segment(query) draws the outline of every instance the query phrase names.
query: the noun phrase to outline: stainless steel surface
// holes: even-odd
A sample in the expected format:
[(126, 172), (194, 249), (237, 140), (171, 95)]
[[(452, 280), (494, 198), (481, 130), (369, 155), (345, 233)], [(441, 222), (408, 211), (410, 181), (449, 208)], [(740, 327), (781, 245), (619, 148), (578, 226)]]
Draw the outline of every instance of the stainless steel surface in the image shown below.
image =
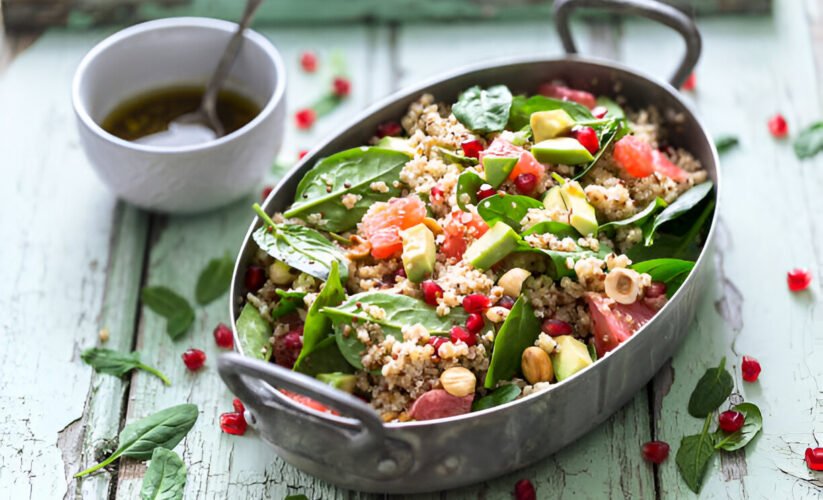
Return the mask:
[[(220, 357), (218, 368), (229, 388), (243, 400), (256, 419), (260, 436), (272, 445), (281, 457), (305, 471), (342, 487), (373, 492), (406, 493), (442, 490), (479, 482), (514, 470), (551, 455), (595, 427), (630, 400), (676, 350), (694, 316), (697, 301), (708, 279), (710, 254), (715, 234), (715, 214), (705, 247), (688, 279), (665, 307), (643, 329), (593, 365), (545, 391), (487, 410), (441, 420), (377, 425), (378, 415), (353, 397), (341, 394), (312, 379), (274, 365), (228, 353)], [(400, 92), (373, 106), (341, 132), (310, 152), (280, 183), (262, 206), (269, 214), (283, 210), (291, 203), (298, 182), (318, 159), (347, 148), (366, 144), (378, 124), (401, 117), (410, 103), (426, 92), (445, 102), (453, 102), (462, 90), (473, 85), (507, 84), (514, 93), (535, 92), (539, 84), (556, 78), (596, 94), (613, 95), (616, 82), (620, 84), (622, 94), (633, 107), (657, 106), (664, 115), (681, 114), (684, 120), (668, 129), (670, 144), (688, 149), (700, 160), (720, 191), (717, 154), (711, 138), (671, 85), (612, 62), (576, 56), (556, 59), (523, 59), (472, 67)], [(254, 219), (241, 249), (233, 277), (231, 309), (233, 319), (239, 314), (237, 299), (243, 294), (243, 274), (257, 249), (250, 235), (260, 222)], [(281, 387), (312, 397), (353, 418), (318, 413), (287, 398), (272, 387)]]

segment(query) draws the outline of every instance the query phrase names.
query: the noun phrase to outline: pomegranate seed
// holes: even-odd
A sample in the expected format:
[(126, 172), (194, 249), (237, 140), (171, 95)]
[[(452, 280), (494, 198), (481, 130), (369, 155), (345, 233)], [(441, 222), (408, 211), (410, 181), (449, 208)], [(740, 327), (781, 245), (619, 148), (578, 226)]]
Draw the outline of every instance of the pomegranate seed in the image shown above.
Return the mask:
[(192, 371), (195, 371), (202, 367), (206, 360), (206, 356), (204, 352), (198, 349), (190, 348), (181, 355), (182, 359), (187, 368)]
[(341, 97), (345, 97), (349, 95), (351, 87), (351, 83), (347, 78), (341, 77), (335, 77), (332, 86), (334, 95)]
[(692, 73), (687, 79), (684, 83), (682, 87), (682, 90), (687, 91), (693, 91), (696, 87), (696, 74)]
[(662, 282), (652, 282), (650, 286), (646, 289), (646, 297), (650, 298), (654, 298), (659, 297), (665, 295), (667, 289), (667, 285)]
[(537, 182), (537, 177), (533, 174), (529, 173), (525, 173), (517, 176), (514, 181), (515, 186), (519, 193), (526, 195), (530, 194), (536, 186)]
[(768, 121), (768, 127), (769, 131), (774, 137), (781, 138), (787, 136), (788, 132), (788, 127), (786, 122), (783, 116), (779, 113), (772, 116)]
[(262, 201), (264, 201), (268, 198), (269, 194), (273, 191), (274, 187), (275, 186), (269, 185), (268, 185), (263, 188), (261, 195)]
[(311, 127), (315, 122), (317, 117), (316, 113), (313, 109), (305, 108), (298, 111), (295, 115), (296, 126), (300, 129), (307, 129)]
[(608, 113), (608, 109), (606, 107), (602, 106), (597, 106), (591, 110), (592, 114), (597, 118), (599, 119), (604, 117)]
[(301, 66), (304, 71), (311, 73), (317, 70), (318, 63), (318, 59), (315, 53), (310, 51), (306, 51), (301, 54), (300, 61)]
[(808, 447), (805, 453), (805, 458), (808, 468), (812, 470), (819, 471), (823, 471), (823, 448), (817, 448), (812, 449)]
[(491, 301), (487, 296), (479, 294), (471, 294), (464, 297), (462, 305), (465, 310), (470, 313), (480, 313), (491, 307)]
[(430, 199), (434, 201), (435, 200), (442, 201), (444, 198), (444, 192), (440, 187), (436, 186), (435, 186), (431, 188), (430, 195)]
[(233, 401), (233, 405), (235, 412), (242, 414), (244, 413), (245, 409), (244, 405), (243, 404), (238, 398), (234, 398)]
[(477, 193), (478, 202), (479, 201), (492, 196), (496, 194), (495, 189), (488, 184), (482, 184), (480, 188)]
[(530, 480), (526, 479), (521, 479), (515, 484), (514, 491), (515, 500), (536, 500), (536, 493), (533, 485)]
[(401, 266), (395, 271), (394, 276), (395, 278), (399, 277), (404, 279), (407, 278), (407, 275), (404, 267)]
[(555, 319), (546, 319), (542, 325), (542, 331), (551, 336), (570, 335), (572, 332), (572, 326), (568, 323), (564, 321)]
[(595, 154), (599, 148), (599, 141), (596, 133), (592, 127), (584, 126), (575, 126), (571, 132), (572, 136), (592, 154)]
[(308, 151), (309, 150), (302, 150), (298, 152), (298, 160), (300, 160), (304, 158), (307, 155)]
[(378, 125), (377, 130), (377, 137), (382, 138), (388, 136), (399, 136), (402, 132), (402, 128), (400, 124), (396, 122), (385, 122)]
[(507, 309), (511, 310), (514, 305), (516, 301), (513, 297), (507, 295), (503, 295), (498, 301), (496, 305), (503, 307)]
[(295, 330), (289, 332), (285, 334), (283, 340), (283, 344), (287, 349), (292, 350), (298, 350), (302, 348), (302, 330)]
[(743, 426), (745, 419), (744, 415), (742, 413), (735, 411), (730, 410), (720, 413), (718, 419), (719, 425), (721, 429), (729, 433), (732, 433), (738, 430)]
[(443, 297), (443, 289), (436, 283), (432, 280), (425, 280), (421, 285), (422, 290), (424, 295), (424, 299), (427, 304), (431, 306), (437, 306), (437, 299)]
[(232, 348), (234, 344), (233, 341), (233, 335), (232, 331), (228, 326), (223, 323), (219, 323), (215, 329), (214, 328), (213, 333), (217, 346), (224, 348)]
[(482, 317), (479, 313), (474, 313), (469, 315), (466, 322), (466, 328), (470, 333), (475, 334), (479, 332), (484, 326), (484, 321)]
[(247, 290), (252, 291), (257, 291), (265, 282), (265, 274), (264, 270), (260, 267), (256, 266), (250, 266), (247, 270), (245, 274), (244, 279)]
[(220, 415), (220, 426), (222, 431), (229, 434), (238, 435), (242, 435), (245, 433), (247, 426), (244, 416), (240, 413), (234, 412), (224, 413)]
[(811, 281), (812, 277), (810, 271), (803, 269), (794, 269), (787, 273), (787, 280), (788, 286), (791, 291), (801, 291), (807, 289)]
[(449, 340), (443, 337), (433, 336), (429, 338), (428, 343), (429, 344), (433, 346), (435, 350), (435, 355), (437, 350), (439, 350), (440, 346)]
[(459, 326), (454, 326), (450, 332), (450, 338), (451, 342), (456, 344), (458, 341), (462, 341), (469, 346), (475, 345), (476, 341), (476, 337), (475, 334), (469, 332)]
[(464, 155), (468, 157), (479, 158), (479, 154), (483, 149), (482, 144), (477, 140), (464, 141), (466, 142), (461, 143), (461, 148), (463, 151)]
[(655, 464), (660, 464), (667, 458), (670, 448), (668, 444), (662, 441), (651, 441), (642, 445), (641, 452), (644, 459)]
[(743, 356), (741, 368), (742, 374), (743, 379), (748, 382), (755, 382), (757, 379), (761, 371), (761, 366), (757, 360), (749, 356)]

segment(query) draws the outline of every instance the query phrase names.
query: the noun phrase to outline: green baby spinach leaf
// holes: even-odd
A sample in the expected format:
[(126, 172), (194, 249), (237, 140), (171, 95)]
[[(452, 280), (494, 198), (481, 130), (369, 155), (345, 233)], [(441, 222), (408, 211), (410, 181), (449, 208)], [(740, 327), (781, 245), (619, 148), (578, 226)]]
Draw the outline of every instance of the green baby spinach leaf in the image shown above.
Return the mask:
[(153, 287), (144, 287), (141, 292), (141, 301), (153, 311), (167, 320), (167, 333), (172, 339), (176, 339), (188, 329), (194, 319), (194, 312), (188, 301), (167, 287), (157, 286)]
[(270, 339), (272, 332), (271, 326), (262, 316), (256, 307), (250, 303), (246, 303), (239, 316), (236, 322), (236, 326), (241, 349), (243, 354), (247, 356), (268, 361), (272, 354), (272, 347), (270, 343)]
[[(458, 176), (456, 191), (456, 195), (458, 207), (465, 212), (471, 211), (467, 206), (469, 203), (473, 205), (477, 205), (477, 195), (478, 191), (485, 181), (478, 173), (472, 170), (466, 170)], [(468, 202), (464, 201), (468, 198)]]
[(459, 122), (466, 126), (469, 130), (481, 132), (494, 132), (503, 130), (506, 126), (512, 104), (512, 94), (505, 85), (496, 85), (484, 90), (477, 86), (471, 87), (462, 93), (452, 108), (452, 112)]
[(613, 119), (606, 123), (598, 132), (598, 137), (600, 146), (593, 158), (581, 171), (572, 178), (572, 180), (578, 180), (584, 176), (594, 167), (611, 144), (615, 142), (630, 132), (630, 129), (625, 119)]
[(567, 267), (567, 262), (569, 258), (574, 262), (584, 258), (595, 257), (603, 260), (612, 250), (605, 245), (601, 245), (596, 252), (588, 249), (584, 249), (576, 245), (577, 250), (569, 252), (565, 251), (557, 251), (548, 249), (532, 247), (525, 240), (520, 240), (515, 248), (512, 252), (540, 253), (549, 257), (550, 265), (546, 273), (556, 281), (566, 276), (574, 278), (576, 274), (573, 268)]
[(210, 260), (206, 267), (200, 273), (196, 284), (195, 293), (195, 297), (198, 303), (202, 305), (206, 305), (224, 294), (229, 288), (231, 281), (234, 264), (227, 253), (224, 257)]
[(463, 166), (473, 166), (478, 164), (478, 159), (473, 157), (464, 156), (453, 151), (442, 147), (438, 147), (437, 149), (446, 162), (446, 163), (455, 164)]
[(318, 343), (333, 333), (331, 319), (320, 311), (327, 306), (333, 307), (339, 305), (345, 298), (345, 291), (340, 282), (338, 272), (338, 264), (333, 261), (331, 271), (325, 285), (312, 304), (305, 319), (303, 331), (303, 345), (299, 356), (295, 364), (295, 370), (300, 371), (298, 368), (304, 358), (315, 349)]
[(698, 494), (705, 472), (706, 466), (714, 453), (714, 448), (712, 438), (708, 431), (709, 424), (711, 419), (711, 412), (706, 417), (703, 428), (700, 434), (689, 436), (682, 438), (681, 443), (676, 455), (676, 462), (683, 478), (691, 490)]
[(745, 447), (755, 436), (762, 428), (762, 416), (758, 407), (752, 403), (745, 402), (734, 406), (732, 410), (742, 413), (745, 419), (743, 427), (735, 432), (727, 434), (721, 430), (717, 431), (718, 442), (714, 446), (715, 449), (722, 449), (728, 451), (734, 451)]
[(506, 384), (496, 389), (487, 395), (473, 402), (471, 410), (474, 411), (478, 411), (490, 408), (504, 404), (514, 400), (521, 394), (521, 388), (514, 384)]
[(108, 465), (122, 455), (140, 460), (149, 460), (156, 448), (172, 449), (182, 440), (193, 426), (198, 416), (198, 407), (193, 404), (181, 404), (163, 410), (126, 425), (119, 434), (119, 445), (112, 455), (102, 462), (84, 471), (77, 473), (74, 477), (86, 475)]
[(732, 377), (727, 370), (723, 369), (727, 358), (723, 357), (718, 367), (709, 369), (705, 373), (698, 382), (690, 397), (688, 408), (689, 414), (695, 417), (700, 418), (710, 414), (720, 406), (726, 399), (730, 395), (734, 385)]
[(165, 448), (157, 448), (152, 452), (151, 460), (143, 478), (140, 494), (142, 500), (182, 500), (186, 481), (186, 468), (184, 462), (175, 452)]
[(529, 209), (544, 209), (543, 203), (531, 197), (519, 195), (498, 194), (484, 199), (478, 203), (477, 208), (478, 213), (490, 228), (496, 223), (501, 221), (513, 228), (516, 232), (520, 233), (521, 229), (520, 221), (525, 217)]
[(623, 109), (613, 100), (608, 97), (604, 96), (599, 96), (596, 100), (596, 105), (604, 107), (607, 109), (606, 118), (625, 118), (625, 113)]
[(654, 201), (652, 202), (645, 208), (631, 217), (617, 221), (608, 222), (600, 226), (598, 230), (612, 234), (616, 228), (633, 225), (634, 226), (643, 227), (647, 220), (655, 214), (669, 205), (660, 197), (656, 197)]
[(140, 353), (136, 351), (127, 354), (112, 350), (93, 347), (86, 350), (80, 355), (84, 362), (92, 367), (96, 372), (121, 377), (127, 373), (134, 369), (140, 369), (153, 374), (160, 378), (167, 387), (171, 384), (168, 378), (161, 372), (140, 362)]
[(587, 107), (573, 101), (565, 101), (538, 95), (527, 97), (523, 95), (519, 95), (512, 98), (511, 108), (508, 118), (508, 127), (513, 130), (520, 130), (529, 125), (531, 114), (542, 111), (548, 111), (558, 109), (565, 110), (575, 122), (593, 120), (595, 118)]
[(663, 224), (673, 220), (681, 216), (696, 206), (707, 197), (713, 188), (713, 182), (708, 180), (693, 187), (682, 194), (655, 217), (653, 222), (648, 230), (644, 230), (645, 240), (645, 246), (653, 245), (655, 231)]
[(679, 259), (663, 258), (634, 263), (630, 267), (639, 273), (645, 273), (651, 276), (652, 281), (665, 283), (667, 285), (666, 294), (669, 298), (677, 291), (696, 263)]
[(551, 233), (561, 239), (568, 237), (570, 237), (576, 240), (580, 237), (579, 232), (570, 225), (565, 223), (553, 221), (543, 221), (534, 225), (524, 232), (523, 231), (523, 236), (534, 234), (544, 234)]
[(541, 330), (541, 324), (525, 297), (521, 295), (517, 300), (496, 335), (492, 352), (492, 357), (485, 380), (484, 386), (489, 389), (494, 388), (500, 380), (510, 380), (520, 369), (522, 351), (534, 344)]
[(303, 304), (303, 300), (306, 295), (306, 292), (285, 291), (280, 289), (274, 290), (280, 298), (275, 307), (271, 309), (270, 314), (273, 320), (295, 311)]
[(293, 370), (302, 373), (312, 376), (322, 373), (352, 373), (354, 369), (341, 352), (335, 337), (331, 336), (326, 338), (315, 344), (312, 350), (304, 356), (294, 366)]
[[(300, 218), (316, 228), (327, 231), (342, 232), (352, 229), (361, 221), (368, 208), (376, 202), (383, 202), (401, 195), (401, 189), (395, 185), (399, 180), (400, 171), (410, 158), (407, 153), (376, 147), (360, 147), (339, 152), (320, 161), (303, 177), (296, 190), (295, 201), (289, 210), (284, 213), (285, 218)], [(343, 196), (350, 194), (360, 197), (350, 209), (341, 202)], [(323, 222), (309, 222), (312, 214), (319, 214)], [(386, 190), (372, 188), (373, 183), (384, 183)]]
[(722, 136), (714, 140), (717, 151), (721, 154), (733, 148), (739, 144), (738, 138), (734, 136)]
[(817, 122), (800, 131), (795, 140), (793, 147), (797, 158), (802, 159), (813, 157), (823, 149), (823, 122)]

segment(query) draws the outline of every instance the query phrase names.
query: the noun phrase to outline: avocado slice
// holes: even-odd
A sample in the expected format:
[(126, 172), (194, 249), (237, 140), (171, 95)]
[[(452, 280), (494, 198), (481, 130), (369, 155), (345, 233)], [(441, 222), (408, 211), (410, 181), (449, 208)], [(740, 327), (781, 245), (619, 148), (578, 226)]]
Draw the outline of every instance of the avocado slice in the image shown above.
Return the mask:
[(594, 159), (590, 152), (581, 144), (575, 139), (571, 137), (557, 137), (559, 138), (548, 139), (537, 143), (531, 148), (531, 152), (539, 162), (556, 164), (573, 165), (590, 162)]
[(349, 393), (353, 393), (356, 382), (356, 376), (352, 374), (346, 374), (339, 372), (332, 373), (321, 373), (316, 375), (316, 378), (320, 381), (332, 386), (333, 387)]
[(569, 209), (565, 202), (561, 193), (561, 186), (557, 185), (548, 189), (542, 201), (546, 209), (568, 210)]
[(533, 112), (530, 116), (530, 124), (533, 134), (534, 141), (539, 142), (556, 137), (568, 131), (574, 126), (575, 122), (567, 112), (561, 109), (553, 109), (555, 110)]
[(593, 363), (585, 344), (569, 335), (562, 335), (553, 338), (557, 343), (557, 348), (550, 356), (557, 381), (561, 381), (567, 378)]
[(431, 273), (434, 269), (436, 254), (436, 249), (434, 236), (431, 230), (425, 224), (421, 223), (407, 230), (403, 231), (402, 235), (403, 245), (402, 260), (407, 277), (411, 281), (416, 283), (421, 282), (425, 279), (426, 275)]
[(594, 207), (589, 203), (585, 194), (579, 182), (575, 181), (569, 181), (560, 187), (560, 193), (566, 206), (570, 211), (569, 224), (584, 236), (591, 235), (596, 236), (599, 225), (597, 221)]
[(514, 230), (508, 225), (503, 222), (498, 222), (480, 238), (471, 244), (464, 254), (464, 259), (470, 262), (473, 267), (482, 271), (486, 270), (499, 261), (507, 256), (517, 245), (520, 238)]
[(413, 148), (409, 144), (407, 140), (399, 137), (389, 136), (385, 136), (377, 142), (376, 147), (402, 152), (407, 154), (412, 157), (414, 156), (415, 152)]
[(507, 178), (514, 168), (518, 161), (518, 158), (500, 157), (484, 157), (483, 162), (484, 174), (486, 182), (494, 188), (496, 188)]

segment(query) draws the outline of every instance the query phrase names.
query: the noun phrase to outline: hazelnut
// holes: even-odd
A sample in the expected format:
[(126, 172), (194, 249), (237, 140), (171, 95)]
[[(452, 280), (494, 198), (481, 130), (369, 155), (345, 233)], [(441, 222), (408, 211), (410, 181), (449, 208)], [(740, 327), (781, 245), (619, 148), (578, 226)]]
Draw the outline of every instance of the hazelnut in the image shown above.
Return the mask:
[(521, 361), (521, 368), (524, 376), (529, 383), (533, 385), (540, 382), (550, 382), (554, 379), (554, 374), (551, 361), (548, 354), (542, 349), (536, 346), (532, 346), (525, 349), (522, 354)]
[(635, 271), (631, 269), (621, 268), (616, 268), (607, 273), (604, 284), (607, 296), (619, 303), (624, 304), (630, 304), (635, 302), (640, 292), (640, 275)]
[(457, 397), (463, 397), (474, 393), (476, 385), (476, 376), (469, 370), (462, 367), (453, 367), (444, 371), (440, 377), (440, 382), (444, 389), (450, 394)]

